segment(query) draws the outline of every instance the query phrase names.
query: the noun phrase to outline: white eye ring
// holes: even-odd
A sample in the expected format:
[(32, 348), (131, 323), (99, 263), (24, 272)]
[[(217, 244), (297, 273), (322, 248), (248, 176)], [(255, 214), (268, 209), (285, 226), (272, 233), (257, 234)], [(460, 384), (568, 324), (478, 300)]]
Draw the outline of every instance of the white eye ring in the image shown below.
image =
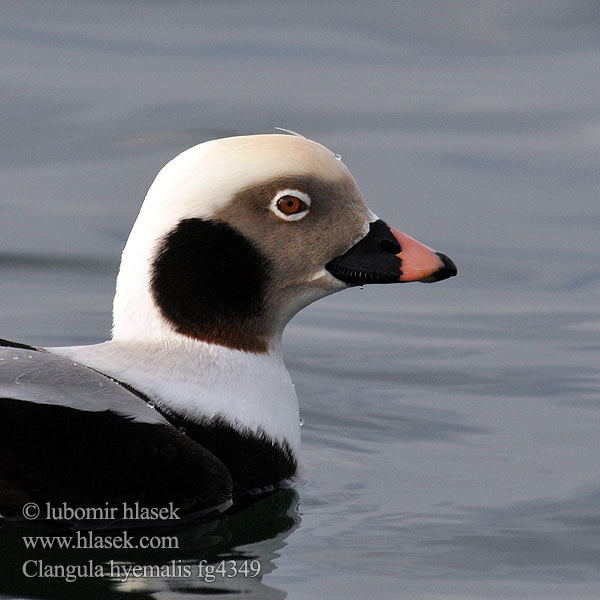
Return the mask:
[[(271, 211), (278, 217), (287, 221), (298, 221), (308, 214), (311, 203), (311, 198), (305, 193), (298, 190), (286, 189), (278, 192), (271, 201), (270, 206)], [(281, 211), (278, 206), (278, 201), (284, 196), (292, 196), (302, 201), (306, 205), (306, 209), (300, 212), (293, 214), (287, 214)]]

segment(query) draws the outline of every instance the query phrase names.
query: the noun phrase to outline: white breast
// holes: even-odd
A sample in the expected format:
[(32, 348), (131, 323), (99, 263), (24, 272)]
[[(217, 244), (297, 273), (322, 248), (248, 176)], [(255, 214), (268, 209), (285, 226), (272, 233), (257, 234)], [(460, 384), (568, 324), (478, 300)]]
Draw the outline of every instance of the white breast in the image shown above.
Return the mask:
[(274, 441), (287, 443), (297, 457), (300, 444), (300, 434), (298, 400), (290, 377), (277, 348), (266, 354), (254, 354), (183, 338), (163, 344), (138, 343), (111, 341), (92, 346), (49, 348), (49, 351), (72, 359), (130, 385), (141, 392), (158, 405), (196, 422), (220, 416), (239, 429), (246, 429), (256, 434), (264, 433)]

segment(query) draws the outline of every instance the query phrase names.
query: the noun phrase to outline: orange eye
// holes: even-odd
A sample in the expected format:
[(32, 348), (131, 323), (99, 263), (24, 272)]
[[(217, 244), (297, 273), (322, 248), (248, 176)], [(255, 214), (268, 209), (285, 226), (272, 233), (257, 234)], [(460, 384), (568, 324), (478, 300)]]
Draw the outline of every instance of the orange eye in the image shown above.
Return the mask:
[(309, 212), (311, 205), (311, 199), (309, 195), (302, 191), (295, 189), (282, 189), (272, 198), (269, 209), (279, 218), (289, 222), (298, 221), (304, 218)]
[(295, 215), (308, 210), (308, 205), (304, 201), (297, 197), (289, 195), (281, 196), (277, 201), (277, 207), (283, 214), (288, 215)]

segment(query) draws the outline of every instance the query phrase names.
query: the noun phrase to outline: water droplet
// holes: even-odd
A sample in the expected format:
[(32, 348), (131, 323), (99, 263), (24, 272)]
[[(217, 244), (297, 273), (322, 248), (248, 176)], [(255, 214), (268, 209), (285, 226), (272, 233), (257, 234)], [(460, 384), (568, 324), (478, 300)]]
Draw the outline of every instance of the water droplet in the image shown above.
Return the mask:
[(145, 404), (150, 408), (155, 408), (155, 404), (151, 401), (149, 401)]
[(28, 358), (31, 359), (33, 358), (32, 355), (28, 355)]
[(179, 431), (183, 434), (185, 435), (186, 433), (186, 428), (182, 426), (183, 427), (179, 427)]
[(17, 356), (13, 356), (13, 360), (17, 360), (20, 358)]
[(342, 156), (339, 154), (334, 154), (335, 159), (339, 161), (341, 161), (342, 160)]
[(302, 417), (300, 417), (299, 420), (299, 425), (301, 428), (304, 424), (304, 421)]
[(362, 285), (360, 286), (359, 287), (360, 290), (364, 290), (364, 285)]

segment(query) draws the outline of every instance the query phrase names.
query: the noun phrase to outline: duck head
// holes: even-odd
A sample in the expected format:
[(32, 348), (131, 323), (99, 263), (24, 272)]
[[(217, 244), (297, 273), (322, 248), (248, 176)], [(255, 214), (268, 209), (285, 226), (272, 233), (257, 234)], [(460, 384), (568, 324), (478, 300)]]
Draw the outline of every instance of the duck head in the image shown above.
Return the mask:
[(386, 224), (368, 209), (348, 168), (330, 150), (315, 142), (299, 136), (275, 134), (234, 137), (205, 142), (182, 153), (162, 169), (151, 186), (123, 252), (113, 309), (113, 339), (123, 341), (168, 342), (182, 337), (254, 353), (268, 352), (279, 340), (286, 323), (300, 309), (319, 298), (351, 286), (375, 283), (434, 282), (456, 275), (454, 262)]

